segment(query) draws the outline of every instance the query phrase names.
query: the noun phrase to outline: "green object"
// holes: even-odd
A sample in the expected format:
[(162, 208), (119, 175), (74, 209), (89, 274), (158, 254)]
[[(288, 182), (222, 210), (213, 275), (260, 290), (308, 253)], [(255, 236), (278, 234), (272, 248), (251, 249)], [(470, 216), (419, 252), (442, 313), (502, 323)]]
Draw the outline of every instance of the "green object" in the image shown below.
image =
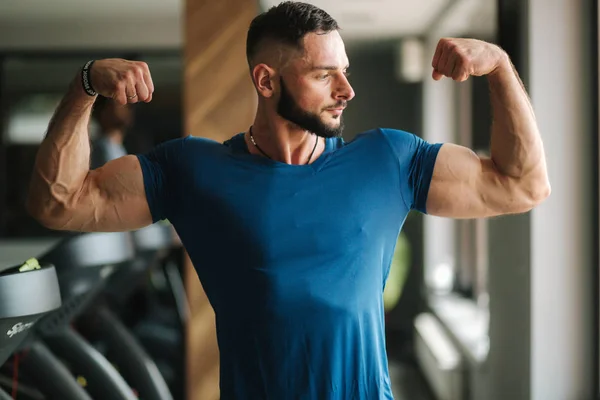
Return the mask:
[(19, 268), (19, 272), (24, 272), (41, 269), (39, 262), (36, 258), (29, 258), (31, 259), (26, 260), (24, 264)]
[(398, 238), (389, 273), (383, 295), (384, 307), (385, 312), (388, 312), (396, 306), (401, 296), (406, 280), (410, 266), (410, 244), (405, 234), (401, 233)]

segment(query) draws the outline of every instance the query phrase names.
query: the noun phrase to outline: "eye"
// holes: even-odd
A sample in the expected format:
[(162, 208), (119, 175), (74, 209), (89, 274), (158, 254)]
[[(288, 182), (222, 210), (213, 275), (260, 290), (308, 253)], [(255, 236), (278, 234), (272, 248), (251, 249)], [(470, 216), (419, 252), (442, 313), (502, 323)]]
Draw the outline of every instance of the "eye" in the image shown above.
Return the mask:
[(347, 79), (351, 74), (349, 71), (344, 71), (344, 74)]
[(318, 79), (323, 80), (327, 79), (329, 76), (329, 74), (322, 74), (324, 75), (319, 75)]

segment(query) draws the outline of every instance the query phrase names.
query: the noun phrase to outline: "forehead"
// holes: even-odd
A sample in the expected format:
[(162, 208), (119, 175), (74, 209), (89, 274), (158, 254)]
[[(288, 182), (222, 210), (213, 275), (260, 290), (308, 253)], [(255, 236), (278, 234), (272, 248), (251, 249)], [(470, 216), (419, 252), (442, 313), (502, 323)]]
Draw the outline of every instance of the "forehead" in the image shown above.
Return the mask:
[(325, 34), (309, 33), (303, 39), (303, 43), (304, 51), (302, 55), (297, 61), (297, 65), (301, 70), (310, 69), (320, 66), (336, 67), (342, 69), (348, 65), (348, 59), (343, 41), (338, 31), (333, 31)]

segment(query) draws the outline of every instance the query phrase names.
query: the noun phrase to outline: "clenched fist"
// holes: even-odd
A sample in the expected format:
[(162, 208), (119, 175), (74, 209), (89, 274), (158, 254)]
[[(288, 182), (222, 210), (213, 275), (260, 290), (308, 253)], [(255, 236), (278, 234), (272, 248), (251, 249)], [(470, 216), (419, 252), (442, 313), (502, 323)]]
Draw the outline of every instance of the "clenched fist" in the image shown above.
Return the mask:
[(461, 82), (467, 80), (469, 76), (481, 76), (489, 74), (496, 70), (508, 57), (504, 51), (499, 47), (493, 44), (474, 39), (452, 38), (443, 38), (438, 43), (432, 62), (433, 71), (432, 76), (434, 80), (439, 80), (444, 76), (452, 78), (453, 80)]
[(120, 59), (104, 59), (95, 61), (91, 69), (90, 75), (91, 83), (96, 92), (101, 95), (113, 99), (122, 105), (129, 103), (136, 103), (139, 101), (150, 102), (154, 91), (154, 87), (147, 63)]

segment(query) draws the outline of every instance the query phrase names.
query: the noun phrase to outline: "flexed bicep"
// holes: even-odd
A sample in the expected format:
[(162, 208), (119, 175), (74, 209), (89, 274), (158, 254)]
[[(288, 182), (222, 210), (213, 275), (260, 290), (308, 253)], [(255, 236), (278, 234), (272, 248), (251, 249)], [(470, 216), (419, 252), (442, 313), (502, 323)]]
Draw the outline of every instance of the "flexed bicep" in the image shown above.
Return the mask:
[(111, 161), (97, 169), (89, 171), (80, 190), (69, 203), (64, 205), (64, 211), (42, 221), (47, 227), (57, 230), (65, 230), (85, 232), (118, 231), (126, 231), (138, 229), (152, 223), (152, 218), (146, 198), (141, 167), (136, 156), (129, 155)]
[(101, 230), (116, 231), (139, 229), (152, 223), (152, 217), (147, 202), (140, 162), (136, 156), (130, 155), (109, 162), (102, 167), (90, 173), (89, 186), (89, 199), (97, 202), (97, 216), (93, 222), (95, 231)]
[(427, 199), (427, 213), (436, 216), (458, 218), (480, 218), (512, 213), (519, 213), (529, 211), (534, 205), (527, 202), (528, 196), (518, 184), (517, 180), (500, 173), (490, 158), (478, 156), (475, 152), (465, 147), (453, 144), (444, 144), (440, 150), (435, 165)]

